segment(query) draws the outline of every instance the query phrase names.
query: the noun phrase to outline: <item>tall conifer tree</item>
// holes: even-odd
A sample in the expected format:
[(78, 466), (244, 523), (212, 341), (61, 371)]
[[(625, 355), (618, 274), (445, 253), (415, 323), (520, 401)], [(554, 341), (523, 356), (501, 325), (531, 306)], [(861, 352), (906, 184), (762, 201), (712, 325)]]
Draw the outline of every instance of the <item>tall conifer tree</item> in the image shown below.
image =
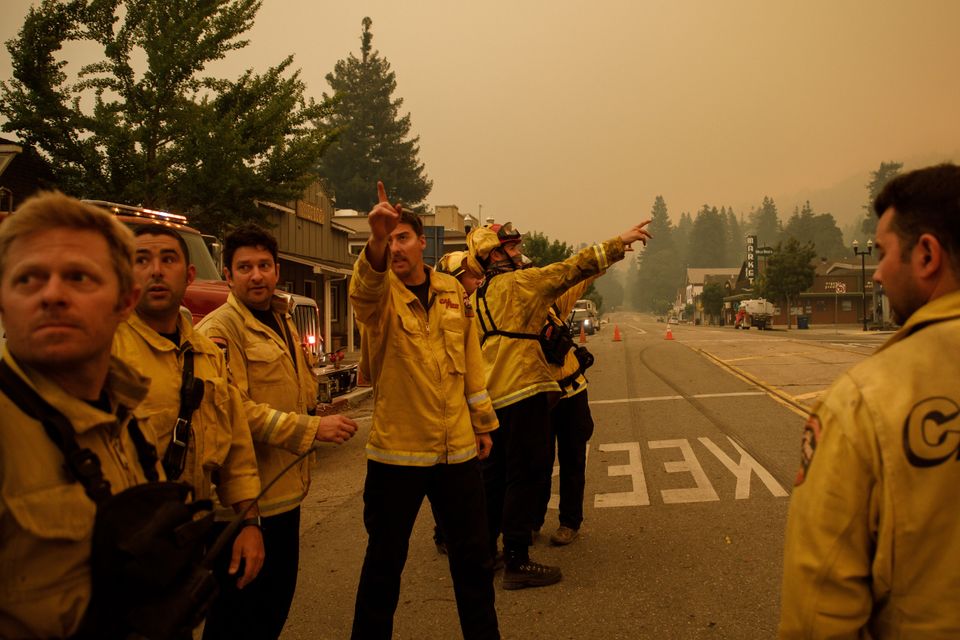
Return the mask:
[(320, 173), (333, 193), (337, 207), (367, 211), (377, 202), (376, 181), (382, 180), (392, 201), (400, 201), (416, 209), (431, 191), (432, 185), (419, 158), (419, 136), (408, 138), (411, 130), (411, 114), (401, 115), (402, 98), (392, 98), (397, 87), (396, 76), (387, 60), (372, 48), (372, 20), (367, 17), (362, 20), (361, 53), (360, 59), (351, 53), (345, 60), (339, 60), (326, 79), (333, 91), (333, 96), (323, 95), (332, 101), (332, 114), (329, 121), (337, 133), (337, 138), (324, 155), (319, 165)]

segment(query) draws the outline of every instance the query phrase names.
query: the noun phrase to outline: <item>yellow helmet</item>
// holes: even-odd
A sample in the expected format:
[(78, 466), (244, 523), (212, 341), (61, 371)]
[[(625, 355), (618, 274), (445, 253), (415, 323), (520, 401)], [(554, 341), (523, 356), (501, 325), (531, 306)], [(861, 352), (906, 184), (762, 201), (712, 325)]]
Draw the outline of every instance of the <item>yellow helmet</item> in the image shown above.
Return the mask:
[(437, 263), (437, 270), (441, 272), (449, 274), (456, 278), (462, 275), (466, 267), (464, 263), (467, 255), (467, 251), (453, 251), (442, 256)]

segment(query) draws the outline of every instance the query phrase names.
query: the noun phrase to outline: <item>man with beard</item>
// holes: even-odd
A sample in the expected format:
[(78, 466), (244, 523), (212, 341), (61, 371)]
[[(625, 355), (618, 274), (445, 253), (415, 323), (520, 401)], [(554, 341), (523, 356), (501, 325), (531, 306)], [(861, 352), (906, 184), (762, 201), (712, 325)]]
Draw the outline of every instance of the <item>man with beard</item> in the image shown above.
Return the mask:
[(159, 224), (146, 224), (137, 228), (133, 274), (143, 292), (134, 313), (118, 328), (114, 345), (114, 353), (151, 379), (150, 390), (141, 407), (150, 416), (158, 438), (158, 454), (163, 462), (168, 480), (179, 480), (192, 485), (196, 499), (210, 498), (215, 477), (220, 504), (232, 506), (237, 513), (247, 510), (244, 525), (234, 542), (228, 574), (236, 574), (242, 559), (245, 570), (236, 583), (240, 589), (254, 579), (262, 566), (264, 553), (257, 506), (248, 504), (259, 493), (260, 485), (252, 443), (239, 392), (228, 384), (226, 363), (219, 347), (193, 329), (190, 319), (181, 312), (180, 306), (187, 288), (196, 276), (185, 241), (173, 228)]
[(960, 486), (960, 311), (960, 166), (945, 164), (900, 175), (885, 186), (873, 205), (879, 220), (875, 238), (880, 260), (873, 281), (882, 285), (901, 328), (879, 351), (838, 378), (809, 416), (803, 437), (801, 465), (790, 505), (786, 536), (780, 629), (781, 638), (960, 638), (960, 512), (957, 508), (957, 491)]
[[(275, 236), (255, 224), (247, 224), (234, 229), (224, 240), (224, 272), (231, 291), (226, 303), (202, 319), (196, 329), (225, 351), (231, 382), (240, 392), (253, 441), (262, 485), (278, 479), (259, 501), (265, 550), (264, 565), (257, 579), (241, 591), (227, 588), (213, 607), (204, 629), (204, 639), (227, 638), (274, 639), (280, 637), (295, 592), (299, 568), (300, 506), (310, 487), (310, 456), (296, 460), (319, 440), (341, 444), (355, 435), (356, 422), (342, 415), (316, 416), (318, 384), (304, 353), (285, 300), (274, 295), (279, 278), (278, 245)], [(288, 465), (295, 466), (281, 475)]]
[(369, 538), (357, 592), (352, 638), (390, 640), (399, 595), (401, 574), (406, 560), (410, 534), (425, 495), (430, 501), (446, 540), (462, 634), (469, 639), (500, 638), (494, 601), (493, 562), (489, 552), (484, 506), (484, 491), (479, 462), (490, 453), (492, 431), (497, 428), (497, 420), (484, 385), (483, 366), (475, 327), (461, 286), (455, 278), (424, 266), (422, 257), (426, 242), (418, 215), (389, 203), (382, 183), (378, 183), (379, 202), (368, 215), (371, 235), (355, 266), (349, 294), (367, 346), (368, 366), (374, 390), (374, 411), (368, 444), (363, 517)]

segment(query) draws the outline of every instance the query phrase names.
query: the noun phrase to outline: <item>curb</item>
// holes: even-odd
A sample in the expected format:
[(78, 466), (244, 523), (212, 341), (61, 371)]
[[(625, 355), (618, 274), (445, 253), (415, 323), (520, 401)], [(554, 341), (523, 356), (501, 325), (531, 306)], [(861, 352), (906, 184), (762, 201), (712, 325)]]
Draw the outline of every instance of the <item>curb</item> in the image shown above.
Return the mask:
[(339, 413), (343, 413), (351, 409), (355, 409), (364, 401), (373, 394), (373, 387), (358, 387), (352, 391), (337, 397), (330, 403), (322, 403), (317, 405), (316, 415), (322, 416)]
[(713, 354), (700, 348), (694, 348), (698, 353), (706, 357), (721, 367), (725, 368), (760, 388), (776, 398), (799, 412), (805, 417), (810, 413), (811, 408), (779, 389), (771, 386), (736, 366), (726, 363)]

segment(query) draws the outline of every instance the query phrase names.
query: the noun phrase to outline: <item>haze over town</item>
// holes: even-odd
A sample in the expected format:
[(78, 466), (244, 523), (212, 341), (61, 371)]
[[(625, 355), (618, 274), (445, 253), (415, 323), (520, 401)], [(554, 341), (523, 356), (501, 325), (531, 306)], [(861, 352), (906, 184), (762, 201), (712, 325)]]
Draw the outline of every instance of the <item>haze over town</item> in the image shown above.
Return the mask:
[[(960, 157), (960, 88), (954, 67), (960, 58), (960, 4), (950, 0), (767, 3), (763, 1), (691, 2), (609, 1), (588, 4), (566, 1), (517, 3), (498, 0), (482, 3), (319, 2), (266, 0), (246, 46), (207, 71), (233, 78), (249, 67), (261, 71), (292, 53), (311, 94), (318, 99), (329, 89), (324, 78), (338, 60), (359, 51), (362, 17), (372, 17), (373, 46), (390, 61), (415, 134), (420, 136), (421, 158), (434, 185), (428, 204), (457, 204), (462, 212), (505, 221), (572, 243), (606, 238), (648, 215), (655, 196), (663, 195), (675, 222), (683, 211), (694, 213), (704, 204), (731, 207), (744, 216), (767, 195), (774, 197), (783, 220), (807, 198), (817, 213), (832, 212), (845, 232), (862, 213), (869, 173), (883, 161), (903, 161), (906, 169)], [(16, 36), (31, 0), (4, 0), (0, 13), (0, 40)], [(98, 53), (76, 47), (64, 51), (69, 73)], [(0, 77), (10, 78), (9, 55), (0, 51)]]

